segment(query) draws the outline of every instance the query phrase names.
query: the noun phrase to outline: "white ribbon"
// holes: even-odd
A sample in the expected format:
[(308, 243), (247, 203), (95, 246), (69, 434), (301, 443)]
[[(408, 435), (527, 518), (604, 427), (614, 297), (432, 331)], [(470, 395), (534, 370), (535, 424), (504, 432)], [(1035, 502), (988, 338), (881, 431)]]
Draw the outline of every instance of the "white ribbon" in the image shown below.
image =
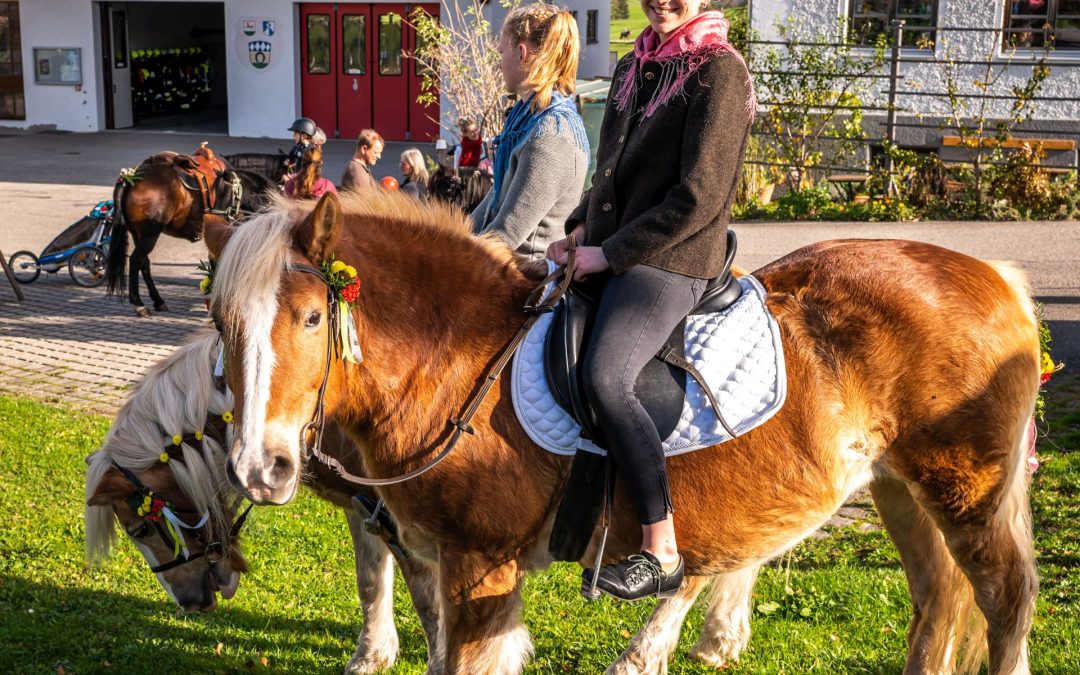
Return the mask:
[(204, 511), (202, 518), (196, 525), (190, 526), (185, 523), (168, 507), (163, 507), (161, 513), (173, 527), (172, 530), (177, 538), (184, 555), (185, 559), (189, 559), (189, 551), (186, 545), (186, 542), (182, 534), (181, 529), (196, 530), (203, 526), (208, 520), (210, 515), (208, 510)]

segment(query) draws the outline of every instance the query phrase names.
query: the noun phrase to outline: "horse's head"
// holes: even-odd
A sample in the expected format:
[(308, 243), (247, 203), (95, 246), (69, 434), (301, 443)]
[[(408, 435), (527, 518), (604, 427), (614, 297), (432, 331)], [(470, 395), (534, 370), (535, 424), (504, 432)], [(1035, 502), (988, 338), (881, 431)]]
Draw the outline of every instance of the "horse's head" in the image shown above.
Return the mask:
[(115, 535), (111, 521), (112, 515), (153, 570), (160, 584), (179, 607), (185, 611), (213, 611), (217, 606), (217, 594), (228, 600), (237, 592), (241, 574), (248, 570), (237, 541), (238, 528), (233, 524), (238, 497), (224, 510), (225, 518), (217, 517), (207, 509), (200, 511), (197, 502), (180, 487), (171, 470), (160, 464), (141, 471), (120, 468), (100, 452), (88, 458), (92, 474), (99, 474), (87, 502), (87, 535), (93, 551), (106, 554)]
[(338, 334), (330, 332), (333, 313), (325, 280), (315, 270), (333, 255), (342, 217), (336, 194), (326, 194), (305, 218), (298, 207), (284, 204), (237, 229), (219, 254), (211, 311), (225, 342), (226, 375), (235, 397), (236, 433), (226, 466), (230, 481), (255, 503), (282, 504), (292, 499), (299, 484), (304, 455), (304, 433), (322, 396), (323, 377), (336, 378), (338, 362), (328, 354)]

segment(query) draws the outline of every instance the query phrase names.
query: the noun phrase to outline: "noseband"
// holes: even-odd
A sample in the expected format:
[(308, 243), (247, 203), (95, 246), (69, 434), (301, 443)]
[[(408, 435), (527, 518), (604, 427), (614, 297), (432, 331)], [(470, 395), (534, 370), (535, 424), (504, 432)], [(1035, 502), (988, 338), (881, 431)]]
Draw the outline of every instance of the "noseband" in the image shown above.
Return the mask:
[[(253, 504), (249, 505), (235, 522), (224, 540), (206, 542), (204, 532), (205, 525), (209, 518), (209, 513), (205, 511), (198, 525), (188, 526), (177, 518), (173, 523), (179, 536), (179, 528), (193, 530), (197, 539), (204, 544), (203, 550), (193, 555), (187, 555), (185, 546), (183, 558), (178, 553), (172, 561), (151, 567), (151, 571), (156, 574), (170, 570), (205, 556), (210, 567), (214, 566), (224, 559), (231, 542), (236, 539), (246, 520)], [(141, 482), (132, 471), (113, 462), (113, 466), (118, 470), (137, 488), (129, 497), (140, 499), (153, 496), (153, 491)], [(167, 546), (175, 549), (182, 545), (182, 538), (178, 541), (157, 521), (147, 521), (153, 524), (159, 536)], [(199, 515), (197, 511), (190, 509), (169, 509), (174, 513)]]
[[(295, 271), (318, 277), (327, 287), (328, 324), (326, 358), (316, 406), (311, 420), (300, 431), (300, 442), (305, 451), (305, 462), (313, 457), (335, 471), (340, 477), (355, 484), (375, 487), (399, 484), (421, 475), (432, 469), (448, 456), (463, 433), (475, 434), (470, 422), (505, 367), (509, 362), (531, 328), (542, 315), (552, 311), (565, 293), (573, 279), (576, 245), (575, 237), (570, 234), (567, 263), (548, 275), (529, 295), (524, 310), (529, 316), (493, 366), (483, 385), (471, 399), (461, 417), (453, 417), (448, 422), (454, 429), (444, 448), (431, 460), (419, 468), (391, 478), (368, 478), (355, 475), (345, 470), (338, 460), (322, 452), (320, 448), (325, 420), (325, 395), (333, 353), (349, 348), (334, 338), (339, 335), (338, 326), (341, 319), (333, 288), (322, 271), (310, 265), (296, 264), (284, 267), (286, 271)], [(544, 292), (548, 284), (562, 278), (551, 293), (544, 297)]]

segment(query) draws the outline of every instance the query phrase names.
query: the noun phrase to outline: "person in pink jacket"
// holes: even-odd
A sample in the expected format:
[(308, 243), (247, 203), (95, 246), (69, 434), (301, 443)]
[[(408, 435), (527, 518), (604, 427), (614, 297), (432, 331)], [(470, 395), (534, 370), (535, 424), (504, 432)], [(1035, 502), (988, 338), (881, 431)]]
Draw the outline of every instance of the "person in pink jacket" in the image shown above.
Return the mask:
[(298, 172), (287, 181), (284, 189), (287, 196), (299, 199), (317, 199), (328, 192), (337, 192), (333, 182), (321, 175), (321, 169), (323, 161), (322, 149), (317, 146), (311, 146), (305, 150), (300, 163)]

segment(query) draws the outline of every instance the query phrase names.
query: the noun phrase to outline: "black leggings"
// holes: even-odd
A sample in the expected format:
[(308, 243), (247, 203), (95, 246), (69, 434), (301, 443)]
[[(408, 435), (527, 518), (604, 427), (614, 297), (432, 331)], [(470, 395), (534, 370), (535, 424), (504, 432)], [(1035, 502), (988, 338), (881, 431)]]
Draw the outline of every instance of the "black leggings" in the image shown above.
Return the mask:
[(661, 521), (674, 511), (667, 480), (662, 441), (654, 424), (640, 403), (634, 390), (637, 377), (648, 361), (663, 345), (673, 329), (700, 300), (708, 281), (642, 265), (636, 265), (620, 275), (612, 276), (604, 287), (584, 362), (584, 384), (613, 458), (634, 503), (640, 523), (646, 525)]

